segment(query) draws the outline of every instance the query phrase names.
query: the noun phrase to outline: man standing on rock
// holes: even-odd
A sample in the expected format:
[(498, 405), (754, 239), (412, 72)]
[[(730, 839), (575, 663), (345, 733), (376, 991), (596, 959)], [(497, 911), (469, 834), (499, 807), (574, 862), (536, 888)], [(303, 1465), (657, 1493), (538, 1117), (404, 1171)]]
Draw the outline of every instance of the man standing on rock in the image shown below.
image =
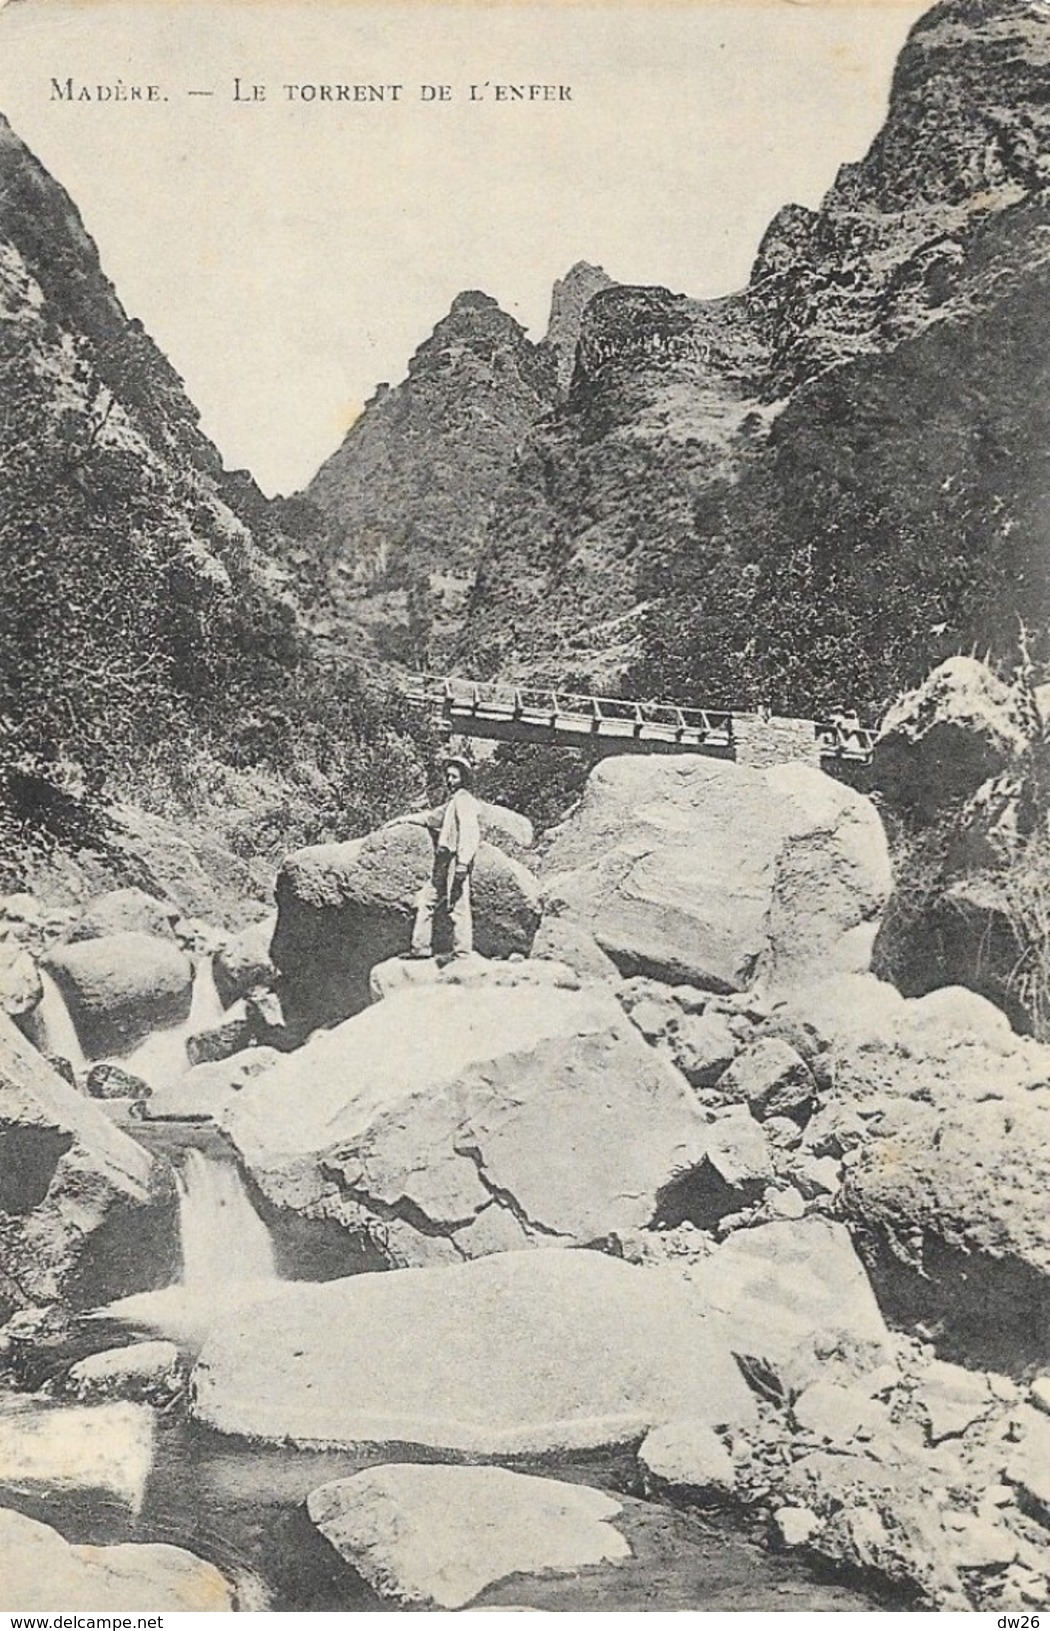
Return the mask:
[(445, 762), (444, 773), (449, 796), (447, 803), (433, 810), (399, 818), (404, 821), (425, 825), (435, 842), (435, 856), (430, 880), (425, 884), (416, 899), (416, 914), (409, 955), (414, 958), (427, 958), (433, 955), (433, 929), (435, 909), (443, 902), (451, 921), (453, 957), (466, 958), (473, 952), (473, 930), (471, 896), (471, 876), (481, 837), (478, 802), (471, 790), (472, 768), (468, 760), (454, 756)]

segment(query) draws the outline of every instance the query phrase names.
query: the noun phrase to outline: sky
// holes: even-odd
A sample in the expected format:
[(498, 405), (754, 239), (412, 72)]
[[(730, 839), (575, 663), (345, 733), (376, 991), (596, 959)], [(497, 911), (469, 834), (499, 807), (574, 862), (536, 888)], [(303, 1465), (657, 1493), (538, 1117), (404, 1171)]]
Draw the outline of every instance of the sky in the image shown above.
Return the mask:
[[(764, 228), (785, 202), (817, 206), (841, 163), (861, 157), (883, 120), (895, 57), (922, 7), (905, 0), (858, 5), (787, 0), (657, 3), (368, 4), (366, 0), (136, 0), (0, 0), (0, 110), (75, 202), (121, 300), (169, 356), (229, 467), (249, 468), (267, 493), (297, 491), (335, 449), (378, 382), (403, 379), (409, 359), (462, 289), (484, 289), (539, 339), (547, 326), (552, 283), (580, 259), (601, 265), (618, 282), (662, 285), (696, 296), (720, 295), (744, 283)], [(496, 85), (554, 87), (530, 102), (496, 96)], [(371, 100), (354, 100), (354, 86), (402, 87)]]

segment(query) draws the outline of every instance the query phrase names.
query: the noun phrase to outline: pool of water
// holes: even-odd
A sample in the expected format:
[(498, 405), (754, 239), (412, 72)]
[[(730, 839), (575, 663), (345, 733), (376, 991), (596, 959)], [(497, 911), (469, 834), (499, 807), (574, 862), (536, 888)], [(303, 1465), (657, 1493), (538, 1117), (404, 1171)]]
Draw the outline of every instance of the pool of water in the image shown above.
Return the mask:
[[(312, 1489), (389, 1457), (256, 1446), (230, 1439), (182, 1419), (158, 1417), (154, 1459), (140, 1510), (135, 1514), (120, 1500), (93, 1490), (39, 1495), (0, 1490), (0, 1500), (50, 1524), (75, 1543), (160, 1542), (183, 1546), (218, 1566), (236, 1587), (242, 1608), (294, 1611), (384, 1611), (390, 1609), (315, 1530), (307, 1518), (304, 1501)], [(592, 1484), (624, 1500), (624, 1513), (616, 1523), (631, 1544), (632, 1560), (588, 1569), (571, 1576), (512, 1579), (487, 1589), (478, 1602), (492, 1606), (515, 1604), (553, 1610), (719, 1610), (843, 1611), (908, 1606), (900, 1601), (816, 1574), (797, 1560), (769, 1554), (730, 1528), (700, 1514), (641, 1500), (631, 1494), (636, 1467), (628, 1451), (546, 1465), (519, 1463), (517, 1470)]]

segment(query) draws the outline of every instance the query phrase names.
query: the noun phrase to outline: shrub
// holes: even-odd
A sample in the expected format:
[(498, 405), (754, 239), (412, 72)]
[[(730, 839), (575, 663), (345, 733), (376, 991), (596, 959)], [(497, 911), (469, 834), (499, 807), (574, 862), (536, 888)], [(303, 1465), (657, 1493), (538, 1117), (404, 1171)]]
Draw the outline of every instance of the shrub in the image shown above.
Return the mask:
[(547, 746), (542, 744), (500, 743), (492, 758), (481, 763), (477, 768), (475, 784), (479, 796), (490, 802), (513, 808), (529, 817), (537, 831), (542, 831), (562, 820), (581, 793), (590, 771), (601, 756), (596, 749)]

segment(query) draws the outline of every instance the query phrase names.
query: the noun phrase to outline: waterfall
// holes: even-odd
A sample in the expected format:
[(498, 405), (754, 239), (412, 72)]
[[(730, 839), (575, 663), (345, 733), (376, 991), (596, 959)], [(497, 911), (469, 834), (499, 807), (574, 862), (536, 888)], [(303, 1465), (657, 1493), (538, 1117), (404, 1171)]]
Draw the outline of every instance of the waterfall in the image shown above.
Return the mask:
[(195, 971), (190, 1013), (186, 1022), (187, 1035), (218, 1025), (223, 1019), (224, 1009), (215, 984), (213, 956), (200, 958)]
[(211, 1157), (191, 1147), (175, 1170), (182, 1269), (181, 1280), (162, 1289), (132, 1294), (92, 1312), (84, 1318), (116, 1322), (138, 1333), (145, 1332), (172, 1340), (187, 1353), (197, 1353), (217, 1318), (272, 1294), (278, 1279), (273, 1248), (267, 1228), (254, 1210), (233, 1160)]
[(36, 1044), (42, 1053), (65, 1058), (76, 1073), (83, 1073), (88, 1068), (86, 1058), (64, 997), (52, 976), (42, 967), (40, 975), (43, 994), (33, 1016)]
[(183, 1262), (182, 1285), (205, 1290), (220, 1283), (259, 1282), (277, 1278), (272, 1242), (266, 1226), (255, 1212), (236, 1166), (232, 1162), (212, 1159), (192, 1147), (176, 1172), (179, 1201), (180, 1236)]
[[(190, 1010), (186, 1019), (175, 1025), (152, 1032), (126, 1054), (112, 1057), (113, 1061), (157, 1090), (176, 1084), (189, 1067), (185, 1044), (190, 1036), (221, 1022), (224, 1011), (215, 983), (212, 957), (200, 958), (195, 969)], [(46, 969), (40, 969), (43, 994), (33, 1016), (34, 1043), (41, 1052), (66, 1058), (80, 1078), (90, 1067), (62, 992)]]
[(177, 1025), (153, 1032), (118, 1061), (122, 1067), (157, 1091), (176, 1084), (189, 1067), (185, 1044), (189, 1037), (220, 1022), (224, 1011), (215, 984), (212, 957), (204, 957), (198, 962), (195, 972), (189, 1017)]

